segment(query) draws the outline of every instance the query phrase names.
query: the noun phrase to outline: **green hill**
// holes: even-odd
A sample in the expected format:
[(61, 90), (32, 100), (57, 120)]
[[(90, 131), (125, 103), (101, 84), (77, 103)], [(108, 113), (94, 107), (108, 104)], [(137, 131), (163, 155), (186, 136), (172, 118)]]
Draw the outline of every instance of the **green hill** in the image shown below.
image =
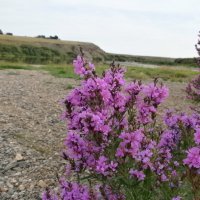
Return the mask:
[(92, 43), (71, 41), (66, 41), (53, 39), (16, 36), (6, 35), (0, 35), (0, 60), (14, 62), (22, 62), (36, 64), (62, 63), (71, 63), (73, 59), (76, 55), (80, 53), (80, 46), (84, 50), (86, 58), (93, 59), (94, 62), (102, 62), (115, 60), (121, 62), (134, 62), (147, 64), (164, 65), (178, 65), (185, 66), (198, 67), (194, 58), (171, 58), (163, 57), (141, 56), (127, 55), (119, 54), (107, 53), (100, 48), (96, 45)]
[(4, 35), (0, 35), (0, 60), (8, 61), (12, 61), (16, 62), (17, 61), (29, 63), (71, 63), (73, 58), (80, 52), (80, 46), (84, 49), (86, 55), (90, 60), (92, 57), (95, 62), (104, 61), (105, 56), (105, 52), (95, 45), (91, 43), (82, 42), (64, 41), (60, 40), (48, 39), (28, 37), (14, 36)]

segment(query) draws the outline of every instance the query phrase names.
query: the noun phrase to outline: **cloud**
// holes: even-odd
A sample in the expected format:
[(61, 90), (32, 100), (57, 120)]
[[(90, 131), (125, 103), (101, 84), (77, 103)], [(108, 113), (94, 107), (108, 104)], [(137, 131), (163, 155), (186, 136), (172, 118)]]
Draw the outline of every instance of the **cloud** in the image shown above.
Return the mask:
[(166, 1), (162, 0), (155, 0), (150, 2), (149, 0), (107, 0), (96, 1), (86, 0), (48, 0), (44, 1), (36, 0), (1, 0), (0, 15), (0, 24), (2, 29), (20, 35), (29, 35), (34, 36), (39, 34), (52, 35), (56, 34), (63, 39), (70, 40), (88, 41), (97, 44), (106, 51), (119, 53), (177, 57), (182, 57), (197, 56), (193, 45), (196, 41), (200, 20), (198, 14), (200, 10), (200, 2), (196, 0), (170, 0)]

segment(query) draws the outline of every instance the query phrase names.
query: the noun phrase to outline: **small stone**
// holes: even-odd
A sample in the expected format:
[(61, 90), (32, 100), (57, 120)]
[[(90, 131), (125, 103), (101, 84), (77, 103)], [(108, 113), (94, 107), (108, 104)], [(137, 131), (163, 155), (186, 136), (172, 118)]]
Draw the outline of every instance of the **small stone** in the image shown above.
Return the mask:
[(15, 184), (16, 182), (17, 184), (17, 180), (13, 178), (10, 180), (10, 182)]
[(31, 184), (30, 186), (30, 190), (33, 190), (35, 186), (35, 184)]
[(20, 172), (18, 172), (13, 175), (15, 176), (19, 176), (23, 173)]
[(13, 188), (13, 185), (8, 181), (7, 180), (6, 184), (9, 188)]
[(14, 193), (12, 196), (13, 199), (18, 199), (18, 194), (19, 193), (15, 192)]
[(8, 190), (8, 188), (4, 187), (0, 187), (0, 192), (7, 192)]
[(16, 187), (20, 184), (17, 182), (13, 184), (15, 185), (14, 186)]
[(17, 153), (15, 159), (16, 161), (20, 161), (24, 159), (23, 156), (19, 153)]
[(19, 188), (20, 191), (22, 191), (26, 188), (25, 187), (24, 185), (20, 185)]
[(42, 188), (46, 188), (47, 186), (47, 184), (42, 180), (41, 179), (38, 183), (38, 185)]
[(13, 188), (10, 188), (8, 192), (7, 193), (10, 197), (14, 192)]

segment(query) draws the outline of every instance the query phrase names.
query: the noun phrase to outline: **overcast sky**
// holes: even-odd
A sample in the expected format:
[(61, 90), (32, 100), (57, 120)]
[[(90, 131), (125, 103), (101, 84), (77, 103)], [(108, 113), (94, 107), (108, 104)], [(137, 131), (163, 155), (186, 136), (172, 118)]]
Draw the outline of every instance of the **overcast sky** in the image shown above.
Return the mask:
[(47, 36), (52, 35), (58, 35), (61, 39), (68, 40), (83, 41), (95, 43), (104, 50), (108, 52), (128, 54), (176, 57), (193, 57), (197, 55), (194, 46), (197, 40), (197, 35), (200, 28), (200, 0), (0, 0), (0, 29), (6, 32), (12, 32), (16, 35), (37, 36), (35, 35), (43, 34)]

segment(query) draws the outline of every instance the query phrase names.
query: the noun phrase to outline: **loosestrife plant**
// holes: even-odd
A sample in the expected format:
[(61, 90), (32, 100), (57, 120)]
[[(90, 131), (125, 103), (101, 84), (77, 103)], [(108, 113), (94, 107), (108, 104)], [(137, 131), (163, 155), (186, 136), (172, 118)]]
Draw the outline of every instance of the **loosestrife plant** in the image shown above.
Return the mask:
[[(175, 114), (171, 111), (167, 111), (163, 119), (159, 114), (158, 109), (168, 96), (168, 88), (161, 84), (156, 80), (152, 83), (148, 84), (144, 84), (140, 81), (126, 82), (124, 78), (125, 70), (118, 65), (112, 63), (109, 69), (99, 76), (95, 73), (95, 66), (91, 63), (87, 63), (82, 54), (73, 63), (76, 74), (80, 75), (83, 79), (80, 86), (76, 88), (64, 99), (65, 111), (61, 117), (67, 122), (67, 133), (65, 141), (65, 148), (61, 154), (66, 161), (66, 173), (59, 181), (59, 191), (51, 191), (48, 189), (43, 194), (42, 200), (100, 200), (149, 199), (172, 199), (177, 200), (188, 196), (198, 198), (198, 194), (200, 183), (200, 115), (196, 115), (188, 116), (184, 114)], [(187, 182), (189, 185), (188, 195), (179, 188)]]
[(190, 82), (187, 86), (186, 89), (186, 91), (188, 99), (190, 99), (196, 102), (199, 102), (200, 104), (200, 75), (199, 75), (196, 77), (191, 81)]
[[(188, 99), (190, 99), (198, 103), (199, 102), (200, 104), (200, 75), (199, 75), (196, 77), (191, 81), (190, 82), (187, 86), (186, 89), (186, 91)], [(198, 42), (195, 47), (196, 47), (197, 52), (199, 56), (197, 59), (197, 63), (200, 67), (200, 40), (198, 40)], [(199, 37), (200, 39), (200, 34)], [(199, 111), (200, 113), (200, 110)]]

